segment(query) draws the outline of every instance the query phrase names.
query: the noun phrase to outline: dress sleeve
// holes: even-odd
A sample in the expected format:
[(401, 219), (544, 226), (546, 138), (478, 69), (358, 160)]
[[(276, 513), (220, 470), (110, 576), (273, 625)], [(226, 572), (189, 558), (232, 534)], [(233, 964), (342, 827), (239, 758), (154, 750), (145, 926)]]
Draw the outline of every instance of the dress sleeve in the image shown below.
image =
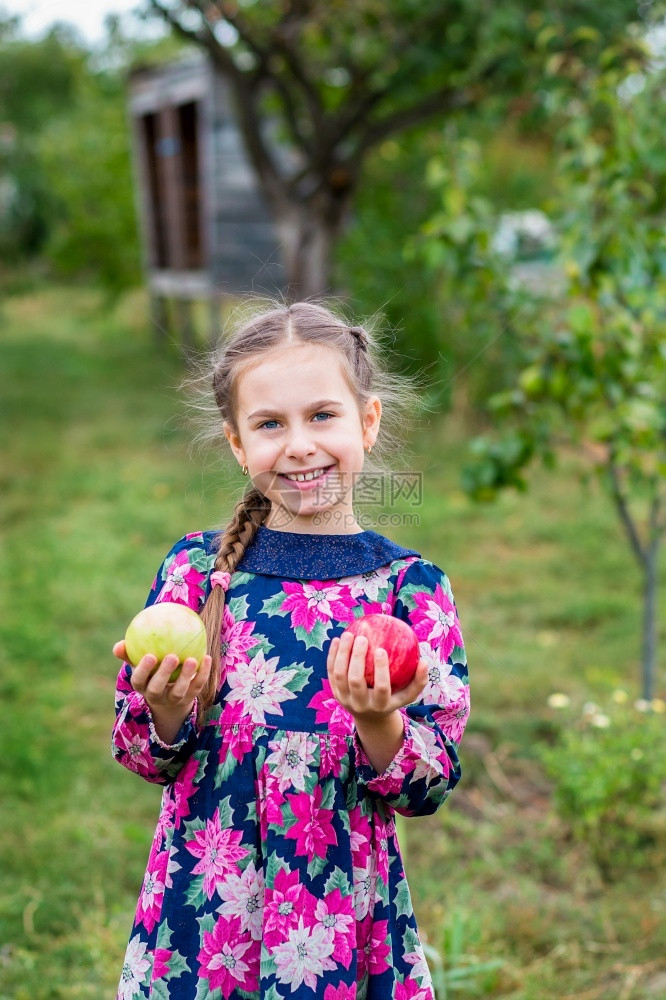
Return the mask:
[[(156, 733), (151, 711), (143, 695), (131, 688), (131, 666), (124, 662), (118, 674), (115, 704), (116, 717), (112, 732), (112, 754), (119, 763), (151, 782), (165, 785), (174, 779), (196, 747), (200, 731), (196, 724), (196, 702), (190, 717), (184, 722), (172, 745), (165, 744)], [(207, 553), (202, 534), (192, 534), (180, 539), (167, 554), (154, 580), (145, 606), (161, 602), (183, 603), (200, 613), (209, 589), (209, 576), (215, 555)]]
[(461, 776), (458, 748), (469, 713), (469, 691), (467, 665), (461, 629), (449, 580), (443, 571), (426, 559), (416, 559), (404, 572), (398, 583), (393, 614), (408, 623), (418, 636), (421, 657), (429, 666), (429, 681), (418, 701), (400, 710), (403, 717), (405, 732), (403, 745), (393, 760), (381, 775), (374, 769), (356, 735), (357, 772), (359, 781), (398, 812), (406, 816), (426, 815), (434, 812), (445, 800)]

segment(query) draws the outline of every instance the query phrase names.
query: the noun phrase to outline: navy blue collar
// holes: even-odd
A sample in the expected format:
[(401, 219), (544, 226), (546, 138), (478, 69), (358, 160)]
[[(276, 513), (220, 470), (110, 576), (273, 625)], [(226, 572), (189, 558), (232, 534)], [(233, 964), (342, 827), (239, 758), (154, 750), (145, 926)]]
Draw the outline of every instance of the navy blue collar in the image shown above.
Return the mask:
[(394, 560), (421, 554), (417, 551), (403, 547), (378, 533), (367, 530), (356, 534), (334, 535), (308, 534), (274, 530), (261, 525), (237, 566), (237, 570), (285, 578), (326, 580), (361, 574), (390, 564)]

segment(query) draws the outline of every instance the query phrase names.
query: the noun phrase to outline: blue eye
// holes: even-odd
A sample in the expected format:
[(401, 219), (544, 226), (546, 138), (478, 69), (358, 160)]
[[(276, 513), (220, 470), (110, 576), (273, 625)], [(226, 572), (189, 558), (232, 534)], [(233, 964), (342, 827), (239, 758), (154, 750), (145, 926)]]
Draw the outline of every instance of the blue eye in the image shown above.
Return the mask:
[[(314, 416), (317, 417), (322, 416), (327, 418), (327, 421), (322, 421), (316, 420), (315, 422), (327, 422), (328, 418), (332, 417), (335, 415), (324, 411), (320, 411)], [(267, 428), (268, 429), (274, 429), (266, 427), (269, 424), (275, 424), (279, 422), (273, 419), (272, 419), (263, 422), (259, 425), (259, 429)]]

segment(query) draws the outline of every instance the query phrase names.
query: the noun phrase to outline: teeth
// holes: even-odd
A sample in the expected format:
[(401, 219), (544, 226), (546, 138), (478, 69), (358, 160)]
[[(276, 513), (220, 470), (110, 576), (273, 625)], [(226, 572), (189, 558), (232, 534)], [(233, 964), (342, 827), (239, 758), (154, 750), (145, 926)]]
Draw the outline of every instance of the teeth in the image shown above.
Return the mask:
[(305, 474), (284, 474), (287, 478), (291, 480), (300, 482), (309, 481), (322, 475), (326, 470), (322, 468), (313, 472)]

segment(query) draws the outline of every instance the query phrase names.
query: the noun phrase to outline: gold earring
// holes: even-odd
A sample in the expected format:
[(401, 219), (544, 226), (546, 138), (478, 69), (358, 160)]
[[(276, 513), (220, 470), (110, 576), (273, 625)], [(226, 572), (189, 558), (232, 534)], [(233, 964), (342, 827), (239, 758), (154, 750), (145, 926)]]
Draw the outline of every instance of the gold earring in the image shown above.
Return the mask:
[(244, 464), (242, 468), (242, 473), (245, 477), (248, 473), (248, 468), (247, 464)]
[(372, 448), (372, 446), (369, 446), (366, 453), (371, 454)]

